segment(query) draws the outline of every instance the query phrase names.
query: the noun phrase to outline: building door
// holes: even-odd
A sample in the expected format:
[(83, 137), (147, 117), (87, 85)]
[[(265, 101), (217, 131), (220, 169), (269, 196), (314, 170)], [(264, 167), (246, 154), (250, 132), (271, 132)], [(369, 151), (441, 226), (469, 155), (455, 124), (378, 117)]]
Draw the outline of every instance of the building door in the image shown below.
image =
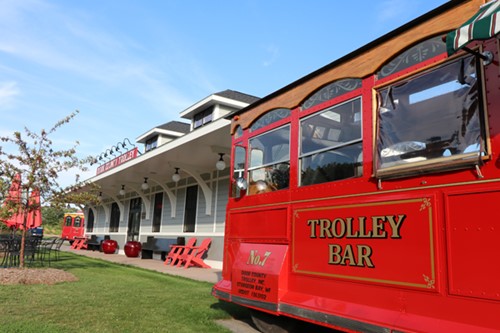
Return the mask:
[(127, 235), (127, 241), (137, 241), (139, 238), (139, 233), (141, 216), (142, 202), (141, 198), (135, 198), (130, 201), (129, 217)]
[(198, 190), (198, 186), (191, 186), (186, 189), (185, 211), (184, 216), (184, 232), (194, 232), (195, 230), (196, 215), (197, 205)]
[(109, 232), (118, 232), (119, 228), (120, 216), (120, 211), (119, 207), (117, 203), (113, 202), (111, 206), (111, 214), (110, 221)]

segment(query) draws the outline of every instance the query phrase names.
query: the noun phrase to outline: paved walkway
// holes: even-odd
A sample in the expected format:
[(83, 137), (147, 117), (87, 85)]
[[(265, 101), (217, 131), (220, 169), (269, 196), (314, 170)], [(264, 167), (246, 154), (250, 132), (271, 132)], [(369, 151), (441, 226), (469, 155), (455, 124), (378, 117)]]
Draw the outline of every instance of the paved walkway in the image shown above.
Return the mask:
[(216, 283), (221, 279), (221, 270), (217, 269), (209, 269), (193, 267), (186, 269), (182, 267), (177, 267), (168, 265), (164, 265), (163, 261), (155, 259), (130, 258), (122, 254), (106, 254), (103, 252), (87, 250), (76, 250), (65, 244), (61, 249), (62, 250), (77, 254), (123, 264), (139, 267), (150, 270), (152, 270), (171, 275), (181, 276), (195, 280)]
[[(155, 259), (130, 258), (125, 255), (119, 254), (107, 254), (98, 251), (82, 250), (78, 250), (72, 249), (69, 245), (65, 244), (61, 248), (61, 250), (71, 252), (76, 254), (118, 263), (128, 265), (139, 267), (146, 269), (155, 271), (166, 274), (185, 277), (190, 279), (209, 282), (214, 284), (221, 279), (221, 270), (217, 269), (208, 269), (192, 267), (186, 269), (182, 267), (177, 267), (168, 265), (164, 265), (163, 261)], [(259, 331), (249, 324), (249, 320), (245, 321), (233, 320), (221, 320), (217, 322), (234, 333), (259, 333)]]

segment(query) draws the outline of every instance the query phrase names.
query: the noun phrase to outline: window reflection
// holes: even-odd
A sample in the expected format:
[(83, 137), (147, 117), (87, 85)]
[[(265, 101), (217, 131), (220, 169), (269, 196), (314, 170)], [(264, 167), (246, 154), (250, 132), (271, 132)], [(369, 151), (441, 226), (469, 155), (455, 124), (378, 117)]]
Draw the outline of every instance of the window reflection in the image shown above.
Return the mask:
[(281, 189), (288, 188), (289, 184), (289, 170), (290, 150), (289, 146), (290, 136), (290, 126), (288, 125), (263, 134), (249, 140), (250, 150), (249, 173), (249, 194), (255, 194), (274, 191)]
[(441, 67), (380, 90), (378, 96), (380, 106), (378, 110), (378, 135), (377, 139), (378, 175), (391, 174), (392, 169), (420, 162), (419, 172), (432, 168), (431, 163), (437, 161), (446, 164), (446, 159), (454, 160), (472, 157), (470, 161), (474, 162), (481, 153), (481, 149), (483, 138), (479, 108), (478, 82), (475, 57), (472, 56), (460, 59)]
[(308, 185), (321, 183), (353, 177), (362, 176), (362, 164), (361, 99), (357, 98), (342, 104), (334, 106), (319, 112), (301, 121), (301, 142), (300, 151), (301, 173), (301, 185)]

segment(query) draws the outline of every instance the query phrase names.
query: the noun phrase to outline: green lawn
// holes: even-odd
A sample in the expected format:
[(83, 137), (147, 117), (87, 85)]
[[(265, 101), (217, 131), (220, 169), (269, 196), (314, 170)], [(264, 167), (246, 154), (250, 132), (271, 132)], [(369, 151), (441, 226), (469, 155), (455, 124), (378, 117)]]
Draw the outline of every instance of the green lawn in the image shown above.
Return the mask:
[(120, 332), (170, 332), (174, 333), (191, 332), (230, 332), (214, 321), (232, 316), (240, 317), (246, 315), (246, 310), (231, 304), (220, 302), (210, 295), (212, 284), (167, 275), (138, 268), (125, 266), (68, 253), (62, 252), (60, 261), (53, 263), (51, 267), (65, 270), (77, 276), (80, 281), (49, 285), (30, 285), (0, 286), (0, 332), (44, 333), (61, 332)]

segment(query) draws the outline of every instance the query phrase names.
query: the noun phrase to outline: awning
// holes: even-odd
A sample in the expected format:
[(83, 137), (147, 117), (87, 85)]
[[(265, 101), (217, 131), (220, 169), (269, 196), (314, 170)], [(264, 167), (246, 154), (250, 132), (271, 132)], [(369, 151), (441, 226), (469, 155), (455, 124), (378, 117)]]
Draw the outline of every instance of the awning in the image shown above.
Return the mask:
[(483, 40), (491, 38), (497, 35), (500, 31), (500, 0), (495, 0), (487, 3), (480, 7), (479, 11), (461, 26), (457, 29), (447, 34), (446, 39), (447, 49), (448, 55), (452, 55), (460, 49), (464, 47), (470, 42), (476, 40)]

